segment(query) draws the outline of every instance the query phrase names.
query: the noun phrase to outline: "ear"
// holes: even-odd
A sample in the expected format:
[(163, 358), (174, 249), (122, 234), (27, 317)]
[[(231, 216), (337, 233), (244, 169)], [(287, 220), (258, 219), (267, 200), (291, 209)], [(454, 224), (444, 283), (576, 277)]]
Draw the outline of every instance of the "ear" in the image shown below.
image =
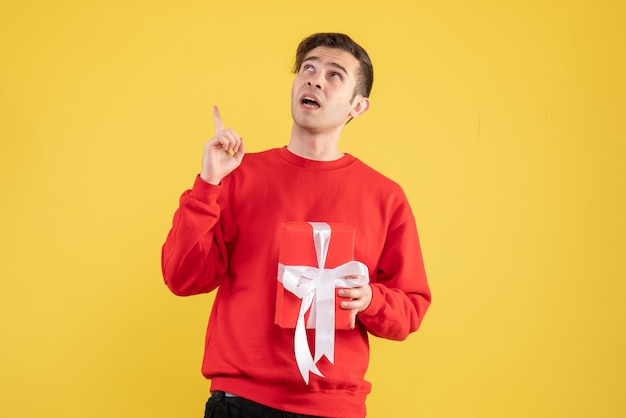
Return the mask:
[(368, 98), (358, 95), (353, 99), (353, 105), (352, 109), (350, 113), (351, 118), (355, 118), (367, 112), (370, 106), (370, 102)]

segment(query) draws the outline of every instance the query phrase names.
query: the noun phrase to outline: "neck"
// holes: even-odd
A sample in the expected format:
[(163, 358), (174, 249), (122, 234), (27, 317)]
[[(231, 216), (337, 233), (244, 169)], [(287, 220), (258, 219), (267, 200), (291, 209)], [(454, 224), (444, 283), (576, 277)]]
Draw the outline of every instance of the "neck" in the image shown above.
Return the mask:
[(308, 131), (294, 124), (292, 127), (290, 139), (287, 149), (294, 154), (307, 159), (319, 161), (333, 161), (343, 157), (344, 153), (340, 150), (338, 142), (341, 131), (332, 134), (326, 133), (322, 134)]

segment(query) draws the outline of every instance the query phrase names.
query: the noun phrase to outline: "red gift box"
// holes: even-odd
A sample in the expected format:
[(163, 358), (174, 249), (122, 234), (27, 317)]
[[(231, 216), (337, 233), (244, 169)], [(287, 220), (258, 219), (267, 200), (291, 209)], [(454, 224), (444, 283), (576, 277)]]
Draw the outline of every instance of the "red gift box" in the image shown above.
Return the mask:
[[(309, 266), (315, 268), (319, 268), (313, 233), (313, 226), (307, 222), (287, 222), (282, 225), (280, 238), (279, 263), (285, 266)], [(345, 224), (335, 223), (328, 223), (331, 229), (331, 234), (324, 269), (331, 269), (337, 267), (354, 259), (354, 251), (355, 229)], [(279, 278), (277, 285), (275, 323), (283, 328), (295, 329), (302, 301), (299, 297), (284, 288)], [(348, 298), (338, 296), (335, 288), (335, 329), (350, 329), (350, 317), (351, 311), (340, 307), (340, 303)], [(305, 323), (308, 324), (309, 310), (305, 316)], [(307, 328), (313, 328), (307, 324)]]

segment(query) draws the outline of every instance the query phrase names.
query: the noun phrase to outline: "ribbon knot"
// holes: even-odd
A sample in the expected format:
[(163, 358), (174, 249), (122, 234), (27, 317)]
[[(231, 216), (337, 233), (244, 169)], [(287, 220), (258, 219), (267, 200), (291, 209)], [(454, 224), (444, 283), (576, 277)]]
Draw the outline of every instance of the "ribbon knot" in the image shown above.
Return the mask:
[[(335, 323), (335, 288), (350, 288), (363, 286), (369, 282), (369, 275), (367, 265), (357, 261), (350, 261), (331, 269), (325, 267), (332, 230), (329, 224), (320, 222), (309, 222), (313, 229), (313, 235), (315, 250), (317, 258), (317, 267), (309, 266), (287, 266), (279, 263), (278, 280), (282, 283), (284, 288), (302, 300), (295, 329), (294, 346), (296, 361), (300, 372), (306, 384), (309, 384), (309, 371), (324, 378), (316, 364), (324, 355), (334, 365)], [(315, 329), (315, 356), (310, 353), (304, 317), (309, 308), (308, 326)]]

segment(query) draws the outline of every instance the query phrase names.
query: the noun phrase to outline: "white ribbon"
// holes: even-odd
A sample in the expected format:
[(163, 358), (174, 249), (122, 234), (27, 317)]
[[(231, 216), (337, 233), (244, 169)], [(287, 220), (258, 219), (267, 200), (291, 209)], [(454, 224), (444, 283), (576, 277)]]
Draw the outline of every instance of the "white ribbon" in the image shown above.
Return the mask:
[[(363, 286), (369, 282), (369, 275), (367, 265), (357, 261), (350, 261), (332, 269), (326, 269), (325, 264), (331, 236), (331, 227), (327, 223), (317, 222), (309, 222), (313, 228), (313, 235), (318, 267), (306, 266), (287, 266), (279, 263), (278, 280), (282, 283), (284, 288), (302, 299), (295, 330), (294, 345), (296, 361), (301, 374), (307, 385), (309, 381), (309, 372), (324, 377), (315, 364), (325, 355), (330, 362), (334, 365), (335, 319), (335, 288), (350, 288)], [(315, 357), (311, 356), (304, 321), (305, 312), (311, 309), (308, 321), (308, 326), (315, 329)]]

